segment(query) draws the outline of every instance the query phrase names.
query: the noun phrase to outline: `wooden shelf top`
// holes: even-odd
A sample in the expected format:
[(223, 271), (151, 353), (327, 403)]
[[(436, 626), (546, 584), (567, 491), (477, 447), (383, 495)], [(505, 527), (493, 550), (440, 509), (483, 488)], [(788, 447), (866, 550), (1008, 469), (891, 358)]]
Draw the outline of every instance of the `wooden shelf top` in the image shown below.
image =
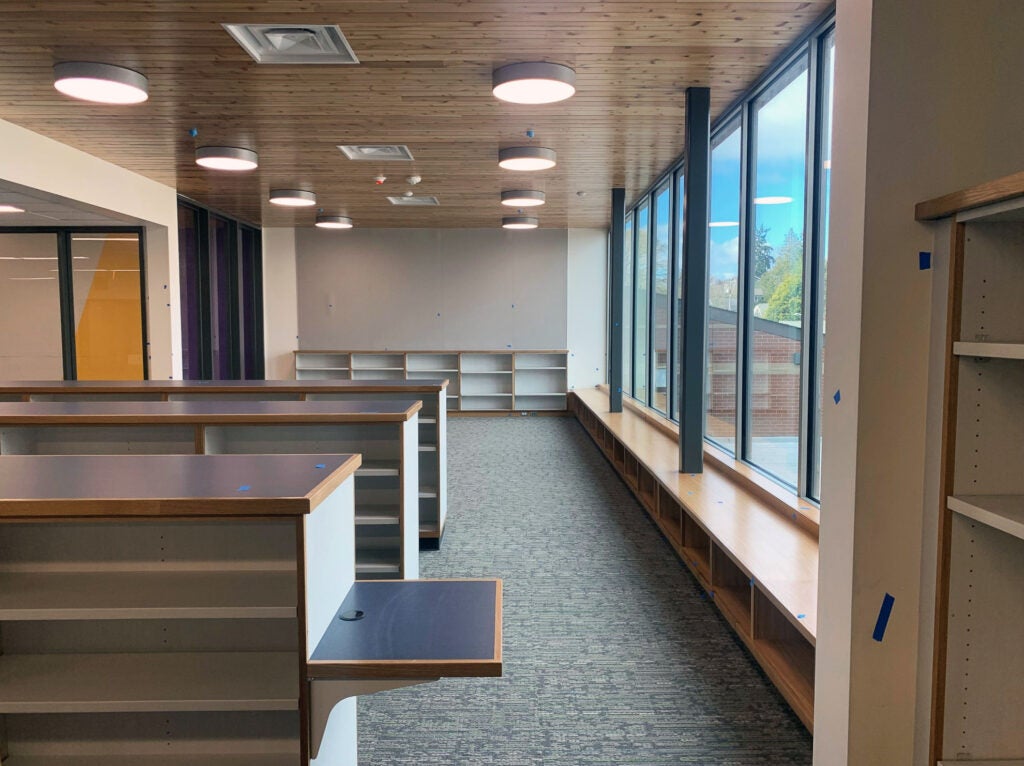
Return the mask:
[[(359, 581), (353, 585), (324, 636), (313, 652), (307, 668), (309, 677), (338, 679), (471, 677), (500, 676), (502, 668), (502, 604), (500, 580), (406, 580), (402, 581)], [(345, 621), (340, 617), (355, 610), (363, 611), (362, 619)]]
[(277, 380), (257, 381), (253, 380), (211, 381), (154, 380), (138, 381), (0, 381), (0, 394), (36, 394), (149, 393), (153, 394), (212, 393), (338, 393), (437, 392), (445, 389), (449, 382), (444, 375), (433, 378), (404, 380), (376, 379), (334, 380)]
[(361, 455), (146, 455), (4, 456), (0, 461), (0, 518), (162, 516), (274, 516), (307, 514), (361, 466)]
[(297, 710), (299, 692), (295, 654), (291, 652), (232, 652), (186, 653), (158, 653), (56, 654), (8, 655), (0, 656), (0, 713), (66, 713)]
[(402, 422), (409, 420), (421, 410), (423, 404), (420, 400), (334, 401), (275, 401), (231, 400), (217, 401), (198, 400), (194, 401), (147, 401), (137, 402), (101, 401), (0, 402), (0, 425), (79, 424), (97, 425), (108, 424), (129, 425), (158, 423), (163, 424), (216, 425), (223, 424), (328, 424)]
[(950, 510), (1023, 540), (1024, 540), (1024, 495), (963, 495), (949, 497), (947, 503)]
[(648, 424), (638, 415), (626, 409), (621, 413), (608, 413), (608, 395), (598, 389), (582, 389), (574, 392), (601, 420), (606, 427), (623, 443), (680, 502), (713, 539), (733, 557), (797, 629), (813, 644), (816, 633), (818, 542), (812, 535), (779, 513), (711, 465), (706, 464), (704, 474), (692, 475), (678, 472), (678, 443)]
[(915, 206), (915, 219), (919, 221), (939, 219), (966, 210), (991, 204), (1024, 195), (1024, 171), (919, 203)]
[(438, 355), (456, 355), (461, 353), (470, 354), (565, 354), (570, 352), (565, 349), (520, 349), (508, 348), (495, 350), (481, 349), (417, 350), (306, 350), (294, 350), (292, 354), (354, 354), (374, 356), (431, 354)]

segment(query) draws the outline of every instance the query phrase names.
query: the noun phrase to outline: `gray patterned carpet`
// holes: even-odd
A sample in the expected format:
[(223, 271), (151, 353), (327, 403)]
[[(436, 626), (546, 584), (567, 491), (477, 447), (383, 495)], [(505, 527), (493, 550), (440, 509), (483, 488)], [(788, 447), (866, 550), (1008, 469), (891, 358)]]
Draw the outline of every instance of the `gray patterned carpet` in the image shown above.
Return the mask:
[(504, 581), (504, 677), (497, 679), (455, 679), (359, 698), (360, 766), (526, 766), (713, 764), (810, 764), (811, 738), (670, 549), (630, 493), (574, 418), (529, 418), (470, 418), (449, 420), (449, 517), (442, 551), (421, 553), (421, 577), (501, 577)]

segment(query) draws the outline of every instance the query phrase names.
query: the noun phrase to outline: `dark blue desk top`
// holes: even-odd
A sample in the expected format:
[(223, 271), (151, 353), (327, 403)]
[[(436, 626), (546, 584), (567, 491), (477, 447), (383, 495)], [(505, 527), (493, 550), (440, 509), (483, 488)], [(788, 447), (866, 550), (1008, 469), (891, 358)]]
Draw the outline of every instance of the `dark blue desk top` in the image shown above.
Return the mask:
[[(496, 676), (501, 674), (501, 583), (497, 580), (411, 580), (407, 581), (359, 581), (352, 586), (328, 629), (311, 656), (308, 666), (310, 678), (434, 678), (444, 676)], [(363, 612), (361, 620), (343, 621), (340, 616), (355, 610)]]

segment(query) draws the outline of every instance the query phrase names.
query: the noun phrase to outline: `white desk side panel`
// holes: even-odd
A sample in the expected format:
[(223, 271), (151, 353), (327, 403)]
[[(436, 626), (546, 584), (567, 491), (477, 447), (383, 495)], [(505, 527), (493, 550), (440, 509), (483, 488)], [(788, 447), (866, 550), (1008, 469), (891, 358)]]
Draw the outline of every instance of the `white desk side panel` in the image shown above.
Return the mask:
[(447, 390), (442, 390), (438, 397), (438, 409), (436, 419), (438, 474), (437, 497), (437, 509), (440, 532), (444, 530), (447, 508)]
[(418, 579), (419, 539), (419, 427), (418, 414), (414, 414), (410, 419), (402, 424), (402, 470), (404, 474), (401, 480), (403, 524), (403, 544), (402, 579)]
[[(313, 652), (355, 580), (354, 495), (354, 480), (350, 477), (316, 508), (305, 520), (305, 573), (307, 652)], [(343, 699), (333, 710), (317, 757), (309, 762), (320, 766), (355, 766), (357, 755), (356, 699)]]

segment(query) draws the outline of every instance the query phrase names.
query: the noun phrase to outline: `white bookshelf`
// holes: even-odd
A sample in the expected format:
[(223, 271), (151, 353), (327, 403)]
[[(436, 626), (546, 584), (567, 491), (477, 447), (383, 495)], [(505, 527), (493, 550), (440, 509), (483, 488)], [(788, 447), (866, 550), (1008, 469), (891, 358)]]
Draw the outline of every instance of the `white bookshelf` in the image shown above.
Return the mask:
[[(371, 380), (427, 380), (444, 378), (450, 380), (446, 395), (446, 410), (451, 411), (507, 413), (511, 412), (562, 411), (567, 410), (568, 366), (569, 351), (563, 350), (443, 351), (325, 351), (301, 350), (295, 352), (297, 378)], [(339, 365), (336, 376), (330, 369), (330, 365)], [(350, 365), (350, 369), (341, 363), (346, 360)]]
[[(1024, 432), (1024, 330), (1019, 297), (1024, 286), (1024, 196), (1007, 203), (1005, 182), (998, 182), (999, 204), (965, 211), (947, 210), (949, 227), (938, 230), (936, 250), (951, 249), (949, 285), (952, 318), (947, 340), (946, 426), (943, 435), (944, 473), (940, 490), (945, 506), (939, 526), (939, 566), (937, 588), (949, 601), (938, 610), (935, 633), (943, 639), (937, 647), (936, 698), (932, 723), (939, 763), (983, 763), (992, 766), (1020, 766), (1024, 743), (1021, 713), (1024, 708), (1024, 643), (1019, 639), (1024, 628)], [(985, 196), (974, 189), (963, 196), (975, 204)]]
[[(361, 454), (363, 463), (354, 473), (360, 494), (356, 504), (357, 577), (417, 578), (421, 530), (439, 530), (437, 497), (421, 504), (419, 472), (422, 466), (429, 470), (438, 462), (437, 425), (429, 433), (433, 449), (420, 452), (418, 413), (409, 414), (412, 396), (403, 400), (390, 404), (311, 402), (306, 405), (290, 402), (179, 402), (171, 412), (165, 403), (81, 403), (72, 407), (60, 402), (1, 405), (0, 420), (0, 455), (143, 454)], [(132, 416), (124, 423), (104, 423), (111, 406)], [(305, 415), (316, 407), (321, 421), (309, 422)], [(33, 423), (15, 420), (30, 407)], [(438, 486), (439, 468), (432, 469), (430, 487)], [(385, 554), (390, 565), (384, 573), (376, 565)], [(372, 557), (374, 564), (363, 566), (363, 554)], [(372, 498), (373, 505), (362, 506), (363, 496)], [(420, 505), (428, 507), (422, 523)], [(372, 540), (372, 546), (360, 545), (364, 539)]]
[[(311, 471), (307, 460), (293, 456), (147, 456), (5, 457), (0, 480), (0, 546), (5, 554), (0, 564), (0, 712), (3, 716), (4, 766), (290, 766), (302, 763), (300, 710), (308, 704), (308, 685), (300, 682), (307, 653), (302, 626), (320, 611), (335, 610), (352, 580), (352, 474), (355, 458), (324, 456), (325, 470)], [(234, 490), (245, 476), (253, 494), (276, 504), (273, 514), (255, 519)], [(90, 507), (102, 502), (104, 516), (98, 518)], [(154, 516), (153, 503), (172, 520)], [(318, 542), (334, 540), (329, 552)]]

